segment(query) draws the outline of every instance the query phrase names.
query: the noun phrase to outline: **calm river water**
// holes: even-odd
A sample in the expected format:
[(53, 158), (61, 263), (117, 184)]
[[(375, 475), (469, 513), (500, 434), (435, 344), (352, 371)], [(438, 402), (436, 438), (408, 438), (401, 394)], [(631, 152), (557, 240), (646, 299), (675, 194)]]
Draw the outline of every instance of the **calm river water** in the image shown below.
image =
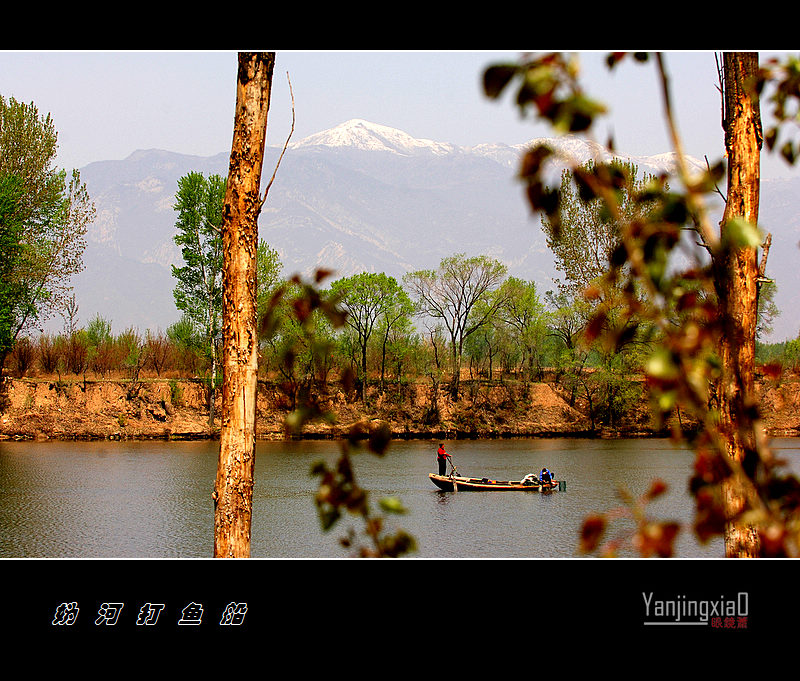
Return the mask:
[[(685, 488), (694, 462), (692, 453), (663, 440), (511, 439), (485, 441), (457, 440), (446, 444), (461, 474), (502, 479), (516, 479), (547, 466), (568, 485), (564, 493), (444, 493), (435, 488), (426, 476), (435, 470), (436, 441), (394, 441), (384, 458), (360, 451), (353, 458), (357, 479), (369, 492), (373, 508), (382, 496), (397, 496), (409, 512), (390, 518), (390, 529), (402, 528), (416, 537), (418, 558), (480, 558), (575, 557), (580, 526), (586, 514), (619, 508), (619, 488), (639, 496), (656, 477), (668, 483), (669, 492), (650, 507), (651, 516), (685, 523), (677, 544), (677, 557), (722, 557), (721, 540), (701, 546), (691, 534), (692, 500)], [(211, 498), (218, 452), (217, 442), (4, 442), (0, 443), (0, 558), (206, 558), (212, 555), (213, 506)], [(251, 556), (258, 558), (343, 558), (350, 554), (337, 543), (348, 527), (360, 529), (359, 523), (347, 518), (326, 533), (321, 530), (313, 500), (318, 480), (309, 475), (312, 464), (321, 459), (333, 464), (339, 453), (338, 443), (328, 441), (258, 442)], [(800, 472), (800, 440), (784, 439), (772, 442), (794, 473)], [(630, 528), (631, 524), (621, 520), (612, 525), (618, 534)]]

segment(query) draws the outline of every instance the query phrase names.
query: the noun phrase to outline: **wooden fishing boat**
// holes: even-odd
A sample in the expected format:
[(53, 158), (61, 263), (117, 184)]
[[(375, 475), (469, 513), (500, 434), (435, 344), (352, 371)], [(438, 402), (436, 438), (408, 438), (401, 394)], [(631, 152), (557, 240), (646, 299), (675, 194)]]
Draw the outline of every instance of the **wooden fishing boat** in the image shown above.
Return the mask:
[(555, 480), (550, 483), (543, 484), (539, 482), (533, 482), (521, 480), (515, 481), (501, 481), (482, 478), (465, 477), (453, 475), (446, 476), (430, 473), (429, 478), (436, 486), (445, 491), (562, 491), (566, 490), (566, 482)]

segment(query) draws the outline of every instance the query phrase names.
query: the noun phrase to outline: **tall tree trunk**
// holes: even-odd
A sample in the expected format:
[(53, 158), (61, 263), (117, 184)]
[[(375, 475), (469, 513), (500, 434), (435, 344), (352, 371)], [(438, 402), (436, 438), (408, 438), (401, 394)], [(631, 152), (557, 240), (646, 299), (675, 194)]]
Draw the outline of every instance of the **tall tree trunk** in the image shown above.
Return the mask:
[(366, 339), (361, 344), (361, 371), (362, 375), (361, 394), (362, 402), (366, 403), (367, 391), (367, 350)]
[(209, 299), (208, 310), (210, 330), (209, 339), (209, 343), (211, 354), (211, 381), (209, 391), (208, 403), (209, 413), (209, 429), (213, 431), (215, 420), (215, 405), (217, 366), (216, 328), (212, 298), (209, 291), (208, 301)]
[(461, 365), (461, 359), (462, 355), (460, 346), (458, 346), (454, 337), (452, 340), (452, 359), (453, 373), (450, 388), (451, 399), (456, 402), (459, 396)]
[[(730, 250), (714, 265), (717, 269), (717, 291), (725, 326), (720, 349), (724, 378), (719, 386), (720, 424), (728, 443), (728, 455), (744, 467), (746, 472), (751, 469), (756, 455), (751, 407), (755, 406), (754, 379), (758, 268), (756, 248), (745, 247)], [(729, 221), (737, 217), (754, 225), (758, 222), (760, 179), (760, 152), (762, 144), (762, 130), (758, 95), (753, 92), (751, 80), (758, 74), (758, 53), (724, 53), (723, 58), (724, 90), (723, 124), (728, 162), (728, 181), (727, 202), (721, 225), (723, 237)], [(725, 537), (726, 555), (730, 557), (756, 556), (759, 552), (758, 537), (754, 529), (734, 520), (728, 524)], [(738, 484), (730, 483), (726, 492), (726, 509), (731, 519), (746, 505), (746, 495)]]
[(215, 512), (214, 557), (250, 557), (250, 546), (255, 455), (255, 413), (257, 382), (257, 286), (256, 273), (258, 234), (257, 219), (261, 209), (260, 184), (275, 53), (243, 53), (239, 55), (235, 120), (223, 219), (223, 381), (221, 411), (220, 453), (214, 494)]
[(215, 420), (215, 395), (217, 371), (216, 350), (214, 346), (214, 342), (212, 339), (212, 361), (211, 376), (208, 401), (209, 417), (208, 423), (210, 431), (213, 431)]

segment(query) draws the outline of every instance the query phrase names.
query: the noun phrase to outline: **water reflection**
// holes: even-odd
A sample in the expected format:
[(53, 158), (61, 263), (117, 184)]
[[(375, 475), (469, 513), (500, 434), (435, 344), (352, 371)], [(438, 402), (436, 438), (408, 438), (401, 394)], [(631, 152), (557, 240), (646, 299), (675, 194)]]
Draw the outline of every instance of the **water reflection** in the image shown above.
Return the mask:
[[(492, 558), (576, 556), (579, 531), (585, 515), (620, 507), (619, 489), (636, 496), (645, 492), (655, 477), (669, 484), (669, 492), (650, 506), (649, 513), (660, 520), (673, 519), (684, 525), (677, 542), (679, 557), (722, 557), (722, 540), (701, 546), (691, 533), (692, 500), (686, 488), (693, 464), (693, 454), (664, 440), (550, 440), (454, 441), (447, 447), (462, 475), (508, 479), (520, 478), (545, 466), (567, 482), (566, 493), (442, 492), (426, 476), (435, 470), (436, 443), (424, 441), (394, 442), (383, 458), (364, 452), (352, 456), (359, 483), (369, 491), (373, 507), (381, 496), (398, 496), (409, 513), (389, 518), (389, 532), (400, 527), (414, 535), (418, 545), (417, 557)], [(216, 470), (218, 442), (178, 442), (0, 443), (0, 448), (0, 557), (140, 557), (144, 558), (211, 557), (213, 542), (213, 507), (211, 496)], [(313, 502), (317, 480), (309, 474), (313, 463), (321, 458), (332, 464), (341, 452), (336, 442), (259, 442), (254, 493), (252, 556), (264, 558), (342, 557), (348, 555), (338, 542), (349, 527), (360, 532), (359, 520), (347, 518), (329, 533), (322, 532)], [(800, 449), (796, 440), (778, 440), (773, 446), (797, 473)], [(628, 531), (633, 525), (623, 520), (614, 524), (614, 532)]]

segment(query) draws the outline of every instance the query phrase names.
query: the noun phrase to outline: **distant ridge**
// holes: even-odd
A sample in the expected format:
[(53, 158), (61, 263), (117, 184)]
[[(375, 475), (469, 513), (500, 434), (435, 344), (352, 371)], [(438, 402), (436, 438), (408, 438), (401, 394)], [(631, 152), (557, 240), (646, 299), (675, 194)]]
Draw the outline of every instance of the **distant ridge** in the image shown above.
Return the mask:
[[(382, 271), (399, 279), (410, 270), (437, 266), (441, 258), (459, 252), (490, 255), (506, 263), (512, 275), (536, 281), (542, 293), (553, 286), (553, 258), (542, 237), (540, 219), (529, 212), (517, 174), (524, 147), (545, 142), (561, 155), (581, 163), (591, 158), (607, 160), (612, 152), (578, 137), (536, 138), (523, 145), (488, 143), (467, 147), (414, 137), (402, 131), (358, 118), (289, 144), (259, 221), (260, 236), (281, 254), (285, 274), (308, 274), (318, 267), (333, 268), (340, 277), (363, 271)], [(179, 318), (173, 302), (170, 265), (180, 263), (180, 253), (173, 241), (176, 216), (173, 207), (178, 179), (190, 171), (227, 174), (228, 153), (202, 157), (154, 149), (135, 151), (123, 160), (93, 162), (80, 170), (98, 214), (88, 231), (84, 271), (73, 280), (79, 308), (79, 323), (86, 324), (96, 313), (113, 322), (112, 328), (164, 329)], [(791, 319), (800, 287), (800, 268), (796, 268), (797, 242), (800, 237), (800, 210), (796, 209), (799, 182), (763, 184), (762, 216), (774, 235), (769, 267), (779, 286), (778, 305), (784, 311), (776, 326), (776, 334), (797, 336), (798, 324)], [(675, 161), (672, 154), (642, 157), (615, 152), (615, 156), (635, 164), (642, 173), (670, 172)], [(272, 172), (281, 148), (268, 147), (264, 173)], [(693, 167), (700, 169), (704, 165), (692, 158)]]

